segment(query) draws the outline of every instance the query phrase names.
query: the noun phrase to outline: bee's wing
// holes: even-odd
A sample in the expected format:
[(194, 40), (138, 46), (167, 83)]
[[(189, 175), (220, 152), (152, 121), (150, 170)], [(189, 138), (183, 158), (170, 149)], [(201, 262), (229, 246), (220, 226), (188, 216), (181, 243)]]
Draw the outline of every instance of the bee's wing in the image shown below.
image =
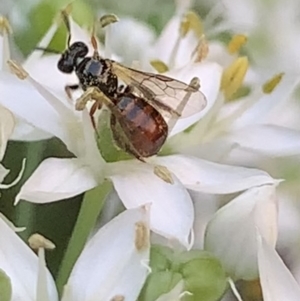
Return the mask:
[(205, 108), (207, 102), (205, 97), (201, 91), (199, 91), (199, 86), (189, 85), (182, 82), (163, 75), (144, 72), (129, 68), (115, 62), (112, 62), (112, 71), (123, 81), (128, 85), (132, 86), (142, 94), (150, 104), (160, 111), (161, 113), (169, 119), (177, 117), (185, 118), (195, 114), (201, 111)]

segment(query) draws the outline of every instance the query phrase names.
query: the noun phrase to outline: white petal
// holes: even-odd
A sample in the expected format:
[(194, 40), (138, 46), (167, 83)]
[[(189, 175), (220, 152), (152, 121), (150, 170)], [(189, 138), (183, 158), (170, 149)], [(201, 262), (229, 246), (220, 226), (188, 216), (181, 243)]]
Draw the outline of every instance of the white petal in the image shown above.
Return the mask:
[(97, 179), (88, 166), (84, 165), (82, 161), (78, 159), (66, 159), (50, 158), (43, 161), (26, 182), (25, 182), (16, 198), (16, 204), (20, 200), (26, 200), (35, 203), (46, 203), (60, 200), (74, 196), (96, 187), (98, 183)]
[[(5, 222), (0, 219), (0, 246), (1, 244), (0, 253), (0, 269), (4, 270), (11, 280), (13, 292), (12, 301), (16, 300), (29, 301), (36, 301), (36, 294), (38, 270), (38, 257), (29, 248)], [(48, 291), (51, 301), (58, 300), (57, 294), (54, 282), (49, 272), (47, 270), (47, 279)]]
[(274, 248), (269, 245), (264, 238), (258, 235), (258, 263), (259, 267), (260, 279), (264, 301), (280, 301), (285, 300), (292, 301), (296, 301), (300, 300), (300, 290), (299, 285), (274, 249)]
[[(3, 29), (1, 29), (0, 38), (0, 70), (8, 70), (8, 67), (6, 63), (10, 58), (10, 53), (8, 37), (7, 33), (5, 28)], [(3, 30), (3, 35), (2, 33)]]
[[(129, 17), (122, 17), (118, 22), (110, 26), (111, 30), (110, 41), (110, 47), (115, 53), (123, 58), (123, 63), (130, 65), (132, 61), (136, 60), (141, 61), (142, 56), (145, 52), (145, 49), (149, 49), (150, 44), (152, 43), (155, 37), (155, 34), (152, 28), (150, 28), (147, 24)], [(127, 33), (133, 33), (134, 31), (134, 35)]]
[(1, 163), (0, 166), (0, 183), (2, 183), (5, 177), (8, 175), (9, 171), (9, 170), (5, 168)]
[(169, 239), (173, 239), (178, 241), (185, 246), (189, 248), (189, 236), (193, 225), (194, 213), (192, 201), (187, 191), (173, 174), (173, 185), (166, 182), (154, 174), (153, 166), (132, 160), (108, 164), (108, 177), (110, 177), (119, 196), (126, 208), (130, 209), (144, 204), (151, 203), (150, 222), (151, 220), (151, 230)]
[(194, 243), (193, 248), (199, 249), (203, 249), (204, 241), (205, 230), (208, 223), (211, 219), (218, 209), (219, 203), (220, 203), (219, 196), (215, 195), (201, 193), (193, 191), (189, 191), (193, 201), (195, 213), (195, 219), (193, 227), (194, 231)]
[[(149, 56), (153, 59), (159, 59), (168, 65), (169, 65), (171, 56), (177, 40), (179, 36), (180, 25), (182, 20), (181, 16), (177, 15), (171, 19), (163, 30), (161, 34), (153, 48), (149, 52)], [(181, 40), (177, 54), (175, 58), (174, 65), (179, 68), (184, 66), (190, 62), (192, 53), (196, 47), (198, 43), (198, 38), (192, 30), (187, 33), (187, 35)], [(175, 66), (170, 66), (171, 68)]]
[(240, 148), (266, 155), (273, 156), (287, 156), (296, 155), (300, 154), (300, 131), (274, 125), (257, 125), (255, 126), (249, 126), (233, 132), (227, 137), (227, 140), (233, 143), (237, 143)]
[[(233, 126), (236, 130), (247, 125), (260, 124), (265, 122), (271, 114), (274, 109), (279, 105), (287, 101), (289, 96), (295, 88), (298, 82), (298, 78), (286, 76), (284, 76), (282, 80), (279, 84), (271, 94), (264, 94), (249, 108), (245, 112), (235, 119)], [(251, 94), (250, 96), (240, 100), (239, 101), (243, 106), (243, 102), (251, 101)]]
[(269, 174), (261, 170), (220, 164), (207, 161), (192, 156), (176, 155), (171, 156), (157, 157), (153, 160), (158, 164), (163, 165), (168, 167), (188, 189), (206, 193), (219, 194), (224, 194), (236, 192), (260, 185), (277, 183), (278, 181), (273, 179)]
[(150, 249), (149, 232), (149, 208), (142, 207), (126, 211), (119, 215), (103, 227), (98, 232), (88, 243), (81, 254), (73, 269), (67, 285), (67, 295), (63, 297), (63, 301), (79, 301), (112, 300), (116, 295), (124, 298), (121, 300), (132, 301), (136, 300), (148, 273), (149, 247)]
[(189, 84), (193, 77), (198, 77), (200, 80), (200, 91), (206, 96), (207, 103), (206, 107), (200, 112), (188, 118), (180, 119), (177, 122), (170, 135), (171, 136), (184, 130), (196, 122), (203, 118), (216, 102), (220, 87), (220, 83), (222, 72), (222, 67), (215, 63), (200, 63), (190, 64), (180, 69), (169, 71), (166, 75)]
[(1, 72), (0, 75), (0, 88), (1, 92), (0, 99), (0, 103), (16, 115), (28, 123), (53, 134), (58, 137), (62, 137), (62, 123), (63, 121), (60, 117), (38, 92), (27, 82), (19, 80), (12, 74)]
[(182, 279), (181, 281), (179, 281), (171, 291), (160, 296), (156, 301), (180, 301), (182, 298), (183, 294), (182, 292), (184, 288), (184, 283)]
[[(51, 41), (54, 35), (57, 30), (58, 26), (56, 25), (58, 24), (57, 22), (53, 22), (53, 23), (51, 26), (37, 45), (39, 47), (44, 47), (46, 48)], [(43, 53), (43, 51), (37, 50), (35, 50), (28, 56), (23, 65), (23, 67), (27, 70), (29, 70), (30, 66), (35, 65), (37, 65), (40, 59), (42, 59)], [(46, 73), (48, 72), (44, 72), (42, 73)]]
[(25, 141), (36, 141), (40, 140), (49, 139), (53, 137), (53, 135), (49, 133), (32, 126), (22, 121), (18, 118), (17, 117), (15, 128), (11, 136), (10, 140)]
[(76, 154), (82, 143), (82, 130), (79, 123), (71, 109), (69, 111), (65, 105), (49, 91), (42, 86), (36, 83), (43, 94), (40, 94), (33, 85), (26, 80), (22, 81), (15, 76), (5, 72), (0, 72), (0, 88), (1, 92), (0, 99), (0, 103), (11, 111), (15, 115), (24, 121), (30, 124), (61, 139), (67, 146), (70, 151)]
[(15, 124), (14, 116), (13, 115), (10, 111), (5, 108), (1, 106), (0, 107), (0, 161), (1, 161), (4, 155), (7, 143), (13, 131)]
[(220, 259), (227, 273), (235, 279), (244, 279), (248, 280), (258, 278), (257, 254), (258, 249), (256, 238), (256, 233), (257, 229), (272, 246), (275, 246), (277, 237), (277, 202), (274, 185), (267, 185), (250, 189), (242, 194), (220, 209), (209, 223), (207, 227), (205, 239), (205, 249), (211, 252)]

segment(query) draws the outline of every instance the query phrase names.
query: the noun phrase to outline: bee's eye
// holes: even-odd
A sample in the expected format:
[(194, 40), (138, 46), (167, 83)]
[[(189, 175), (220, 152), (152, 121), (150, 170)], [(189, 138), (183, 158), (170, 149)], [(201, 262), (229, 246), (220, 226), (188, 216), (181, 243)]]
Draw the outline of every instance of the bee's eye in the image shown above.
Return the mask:
[(72, 56), (67, 55), (63, 55), (58, 62), (58, 66), (57, 64), (59, 70), (64, 73), (72, 73), (74, 69), (74, 60)]
[(69, 52), (75, 57), (85, 57), (88, 53), (88, 49), (87, 45), (82, 42), (74, 42), (69, 48)]

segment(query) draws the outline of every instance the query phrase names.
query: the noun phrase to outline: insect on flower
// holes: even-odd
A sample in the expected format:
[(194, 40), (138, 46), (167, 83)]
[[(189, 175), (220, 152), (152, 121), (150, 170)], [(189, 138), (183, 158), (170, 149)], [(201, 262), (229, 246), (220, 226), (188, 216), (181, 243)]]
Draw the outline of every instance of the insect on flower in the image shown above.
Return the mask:
[[(90, 115), (95, 128), (94, 113), (104, 105), (111, 111), (110, 124), (114, 140), (118, 147), (142, 161), (146, 158), (157, 154), (163, 145), (179, 117), (185, 118), (200, 112), (206, 105), (206, 98), (199, 90), (199, 79), (194, 77), (189, 85), (163, 75), (139, 71), (122, 65), (112, 60), (102, 58), (99, 54), (96, 39), (92, 33), (91, 41), (94, 51), (93, 56), (88, 56), (88, 46), (82, 42), (70, 43), (71, 37), (70, 26), (68, 16), (65, 12), (61, 12), (68, 31), (67, 49), (63, 52), (58, 64), (58, 68), (61, 72), (68, 73), (75, 72), (79, 80), (79, 84), (66, 86), (66, 93), (71, 97), (71, 91), (80, 88), (84, 91), (83, 95), (76, 100), (76, 110), (83, 110), (89, 100), (95, 101), (90, 110)], [(41, 50), (50, 51), (46, 49), (38, 48)]]

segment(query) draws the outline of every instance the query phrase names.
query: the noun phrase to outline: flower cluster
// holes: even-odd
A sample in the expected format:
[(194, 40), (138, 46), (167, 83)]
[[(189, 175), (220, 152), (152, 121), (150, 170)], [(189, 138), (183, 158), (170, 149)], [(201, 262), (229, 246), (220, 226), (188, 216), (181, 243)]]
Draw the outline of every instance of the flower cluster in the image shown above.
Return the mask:
[[(107, 134), (106, 111), (101, 112), (98, 121), (99, 139), (95, 135), (87, 107), (81, 112), (75, 110), (73, 101), (67, 97), (64, 86), (77, 81), (76, 76), (59, 73), (56, 66), (60, 55), (43, 55), (41, 51), (35, 50), (21, 65), (12, 60), (8, 44), (9, 26), (5, 18), (0, 19), (0, 127), (1, 131), (0, 160), (4, 155), (6, 144), (9, 138), (29, 141), (45, 139), (53, 136), (61, 139), (74, 158), (46, 158), (22, 186), (14, 202), (25, 201), (41, 204), (58, 201), (104, 186), (110, 181), (114, 186), (110, 201), (123, 203), (125, 210), (96, 231), (79, 256), (67, 281), (58, 284), (63, 301), (90, 300), (197, 300), (218, 300), (225, 292), (228, 284), (239, 299), (233, 281), (260, 279), (264, 300), (299, 300), (300, 294), (299, 286), (275, 250), (278, 233), (278, 198), (276, 190), (281, 181), (260, 168), (264, 156), (289, 156), (299, 154), (300, 131), (269, 122), (272, 112), (282, 98), (286, 100), (298, 81), (280, 73), (260, 84), (257, 70), (249, 66), (248, 58), (239, 54), (248, 37), (240, 34), (235, 34), (227, 47), (209, 40), (205, 33), (202, 22), (194, 12), (190, 12), (184, 1), (178, 1), (177, 11), (154, 43), (152, 35), (146, 27), (127, 19), (108, 25), (105, 29), (105, 46), (99, 43), (100, 55), (120, 61), (147, 72), (161, 73), (188, 84), (193, 77), (200, 78), (200, 89), (208, 102), (204, 110), (190, 117), (179, 119), (169, 134), (169, 138), (161, 153), (144, 163), (134, 159), (124, 158), (117, 149), (112, 148), (109, 161), (106, 152), (111, 143)], [(25, 245), (6, 221), (0, 219), (0, 287), (5, 287), (6, 300), (58, 300), (57, 288), (45, 264), (45, 250), (50, 244), (42, 237), (30, 245), (37, 251), (38, 257)], [(89, 32), (80, 28), (69, 15), (71, 41), (83, 41), (93, 50)], [(46, 48), (59, 27), (57, 19), (39, 43), (40, 48)], [(126, 45), (121, 44), (127, 34), (138, 27), (144, 48), (137, 47), (138, 39), (126, 39)], [(240, 193), (221, 208), (221, 196)], [(251, 91), (245, 96), (238, 95), (246, 86)], [(7, 172), (3, 170), (0, 179), (4, 178)], [(125, 50), (116, 54), (115, 48)], [(244, 167), (251, 165), (257, 168)]]

